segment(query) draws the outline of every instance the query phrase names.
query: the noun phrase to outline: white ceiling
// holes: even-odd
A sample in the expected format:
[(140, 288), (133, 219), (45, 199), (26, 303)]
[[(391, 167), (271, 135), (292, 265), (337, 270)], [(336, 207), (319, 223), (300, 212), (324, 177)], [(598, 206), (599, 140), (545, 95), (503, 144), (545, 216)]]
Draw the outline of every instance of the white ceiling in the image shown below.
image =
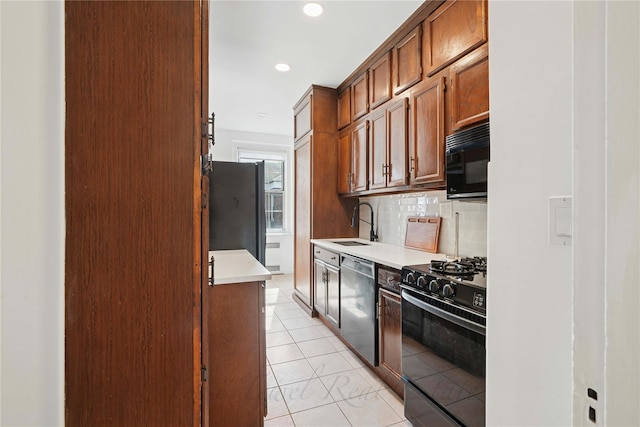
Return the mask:
[[(301, 11), (305, 1), (229, 1), (213, 0), (210, 4), (210, 43), (209, 64), (210, 110), (216, 113), (216, 128), (282, 135), (293, 135), (293, 106), (313, 83), (336, 88), (407, 19), (422, 4), (423, 0), (356, 1), (320, 0), (325, 9), (324, 14), (317, 18), (306, 17)], [(285, 74), (275, 70), (274, 65), (279, 62), (291, 64), (291, 70)], [(266, 113), (267, 117), (259, 117), (257, 113)]]

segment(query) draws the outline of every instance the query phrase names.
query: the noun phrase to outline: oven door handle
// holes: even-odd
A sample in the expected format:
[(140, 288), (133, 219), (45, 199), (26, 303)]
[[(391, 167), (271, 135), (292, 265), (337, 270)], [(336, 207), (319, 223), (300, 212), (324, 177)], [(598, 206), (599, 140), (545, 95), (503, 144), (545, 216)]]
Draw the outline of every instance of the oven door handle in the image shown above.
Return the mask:
[(414, 296), (410, 295), (408, 291), (403, 289), (401, 294), (403, 299), (415, 306), (428, 312), (434, 315), (449, 321), (460, 326), (482, 335), (486, 335), (486, 327), (483, 326), (464, 318), (451, 313), (435, 306), (425, 303)]

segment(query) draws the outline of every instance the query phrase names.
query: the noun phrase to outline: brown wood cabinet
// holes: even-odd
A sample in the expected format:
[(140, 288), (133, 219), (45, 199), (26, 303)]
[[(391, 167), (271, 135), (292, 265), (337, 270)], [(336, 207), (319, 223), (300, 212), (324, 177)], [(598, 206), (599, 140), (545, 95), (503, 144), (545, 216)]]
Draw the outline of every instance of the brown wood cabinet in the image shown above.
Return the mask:
[(297, 140), (294, 147), (295, 204), (294, 273), (294, 299), (313, 316), (313, 262), (310, 239), (318, 238), (351, 237), (356, 236), (356, 231), (350, 227), (352, 213), (356, 200), (338, 198), (338, 146), (337, 123), (337, 94), (335, 89), (313, 85), (302, 97), (293, 109), (295, 115), (309, 107), (312, 114), (310, 118), (311, 128), (304, 137)]
[(462, 128), (488, 119), (489, 115), (489, 77), (488, 54), (488, 45), (485, 44), (461, 59), (450, 67), (450, 107), (452, 130), (458, 130)]
[(342, 195), (348, 194), (352, 192), (352, 157), (351, 128), (346, 128), (339, 133), (338, 140), (338, 193)]
[(422, 76), (422, 26), (419, 25), (403, 38), (393, 49), (394, 79), (394, 93), (399, 94), (421, 80)]
[(337, 124), (339, 130), (343, 128), (351, 123), (351, 89), (352, 88), (348, 87), (338, 95), (338, 120)]
[(401, 297), (397, 294), (381, 288), (379, 290), (379, 363), (380, 368), (386, 372), (392, 381), (401, 382), (402, 364), (402, 335), (401, 331), (402, 323)]
[(352, 192), (357, 192), (366, 191), (368, 188), (368, 158), (369, 134), (368, 130), (369, 126), (369, 120), (364, 119), (354, 125), (351, 133), (352, 151), (352, 164), (351, 187)]
[(209, 305), (206, 309), (211, 313), (206, 329), (212, 347), (207, 364), (207, 381), (214, 384), (209, 390), (208, 403), (208, 425), (214, 426), (263, 425), (267, 410), (266, 379), (265, 305), (265, 282), (247, 282), (233, 284), (215, 285), (204, 303)]
[(410, 162), (411, 186), (439, 187), (444, 185), (445, 179), (444, 147), (445, 139), (445, 93), (446, 73), (442, 73), (424, 81), (419, 85), (412, 89), (410, 94), (411, 112), (410, 127), (411, 131), (410, 138)]
[(425, 20), (425, 61), (426, 73), (430, 76), (487, 41), (487, 0), (453, 0), (447, 1)]
[(370, 102), (370, 109), (372, 110), (392, 98), (391, 82), (391, 52), (389, 51), (371, 66), (369, 70)]
[(371, 113), (369, 156), (369, 168), (370, 190), (408, 185), (409, 181), (407, 172), (408, 152), (408, 103), (407, 98), (400, 98), (386, 105)]
[(368, 73), (365, 71), (351, 86), (351, 99), (352, 117), (352, 121), (355, 121), (369, 112), (369, 104)]

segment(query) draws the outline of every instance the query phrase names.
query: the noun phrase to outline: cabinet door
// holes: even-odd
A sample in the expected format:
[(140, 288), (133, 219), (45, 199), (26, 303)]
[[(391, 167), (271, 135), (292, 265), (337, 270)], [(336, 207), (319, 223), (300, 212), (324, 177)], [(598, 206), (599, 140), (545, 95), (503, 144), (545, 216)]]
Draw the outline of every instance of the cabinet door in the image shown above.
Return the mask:
[(390, 373), (399, 380), (401, 378), (402, 366), (402, 339), (401, 326), (402, 322), (401, 315), (401, 300), (400, 296), (383, 289), (379, 289), (379, 361), (380, 367)]
[(314, 263), (314, 307), (321, 315), (325, 316), (326, 312), (327, 292), (327, 271), (325, 263), (315, 258)]
[(355, 126), (352, 132), (352, 157), (353, 161), (352, 166), (352, 188), (353, 192), (363, 191), (367, 190), (367, 180), (368, 176), (367, 169), (368, 133), (368, 120), (365, 120)]
[(446, 2), (425, 20), (425, 64), (427, 75), (432, 75), (487, 41), (486, 0), (456, 0)]
[(352, 110), (352, 119), (354, 121), (363, 116), (367, 113), (369, 108), (368, 89), (368, 81), (367, 74), (366, 72), (351, 85)]
[(305, 135), (310, 131), (312, 126), (311, 117), (312, 112), (311, 109), (311, 105), (312, 95), (310, 94), (299, 104), (294, 112), (294, 141), (298, 140)]
[(388, 146), (386, 175), (387, 179), (387, 186), (392, 187), (406, 185), (409, 183), (407, 171), (408, 155), (408, 102), (407, 98), (403, 98), (390, 105), (387, 110)]
[(311, 235), (311, 158), (312, 136), (310, 135), (297, 144), (295, 150), (295, 238), (294, 243), (295, 247), (294, 254), (294, 295), (308, 307), (312, 308), (311, 291), (311, 245), (310, 241)]
[(385, 188), (387, 183), (387, 112), (385, 108), (381, 108), (371, 113), (369, 152), (369, 169), (370, 189), (374, 189)]
[(341, 129), (351, 123), (351, 88), (349, 87), (338, 95), (338, 129)]
[(444, 149), (445, 136), (444, 127), (445, 123), (444, 104), (444, 90), (446, 77), (442, 75), (427, 80), (411, 92), (411, 111), (410, 115), (411, 129), (410, 143), (411, 147), (410, 169), (412, 185), (434, 184), (443, 185), (445, 180)]
[(422, 27), (419, 25), (394, 47), (394, 64), (395, 86), (394, 94), (398, 94), (420, 81), (422, 77), (422, 55), (421, 50), (422, 36)]
[(372, 65), (369, 70), (370, 102), (370, 109), (372, 110), (378, 106), (391, 99), (391, 51), (390, 51)]
[(457, 130), (469, 125), (486, 120), (489, 116), (489, 81), (488, 48), (485, 44), (450, 67), (451, 87), (451, 113), (452, 129)]
[(352, 175), (351, 169), (352, 163), (351, 129), (349, 128), (340, 132), (338, 139), (338, 194), (346, 194), (351, 193)]
[(327, 279), (327, 295), (326, 318), (338, 328), (340, 327), (340, 269), (331, 265), (326, 265)]

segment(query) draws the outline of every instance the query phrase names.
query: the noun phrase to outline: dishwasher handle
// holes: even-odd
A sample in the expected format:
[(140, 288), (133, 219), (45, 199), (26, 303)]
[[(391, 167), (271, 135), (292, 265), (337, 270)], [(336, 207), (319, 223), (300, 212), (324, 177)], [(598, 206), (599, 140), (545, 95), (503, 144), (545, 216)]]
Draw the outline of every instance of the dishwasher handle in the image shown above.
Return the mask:
[(370, 261), (346, 255), (342, 254), (341, 257), (341, 267), (358, 273), (366, 276), (373, 279), (374, 277), (374, 263)]

